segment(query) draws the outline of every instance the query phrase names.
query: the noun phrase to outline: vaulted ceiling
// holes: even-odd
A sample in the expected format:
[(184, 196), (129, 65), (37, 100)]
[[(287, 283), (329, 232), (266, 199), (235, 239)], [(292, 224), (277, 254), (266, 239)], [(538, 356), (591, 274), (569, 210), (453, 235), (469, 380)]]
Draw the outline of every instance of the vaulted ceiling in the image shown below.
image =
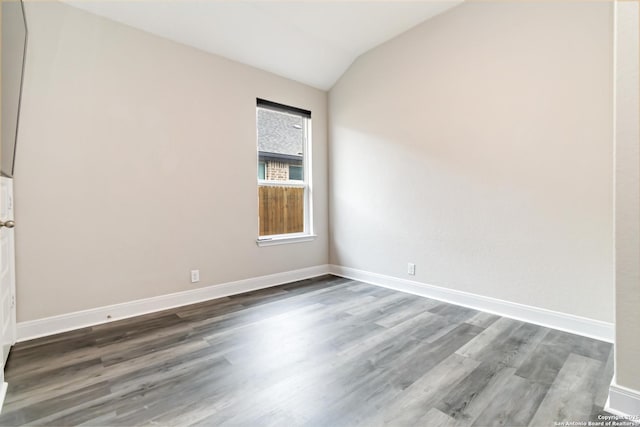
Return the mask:
[(458, 0), (430, 1), (276, 1), (155, 0), (65, 0), (65, 2), (81, 9), (148, 32), (163, 37), (295, 80), (323, 90), (329, 89), (359, 55), (424, 21), (460, 3)]

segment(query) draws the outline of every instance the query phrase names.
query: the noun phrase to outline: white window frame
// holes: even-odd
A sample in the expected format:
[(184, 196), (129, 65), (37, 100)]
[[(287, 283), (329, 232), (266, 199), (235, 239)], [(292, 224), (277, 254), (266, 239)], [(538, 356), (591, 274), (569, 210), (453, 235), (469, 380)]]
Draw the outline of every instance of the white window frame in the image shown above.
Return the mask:
[[(303, 232), (263, 236), (258, 236), (256, 241), (257, 245), (261, 247), (293, 243), (313, 241), (317, 236), (314, 233), (313, 227), (312, 166), (312, 125), (311, 118), (302, 116), (303, 122), (303, 159), (302, 163), (303, 169), (303, 177), (304, 181), (292, 180), (282, 181), (257, 179), (257, 190), (262, 186), (272, 186), (300, 188), (304, 188), (304, 200), (303, 211), (304, 223)], [(257, 125), (257, 112), (259, 108), (269, 109), (268, 107), (260, 106), (256, 106), (256, 127)], [(260, 219), (258, 216), (258, 235), (259, 233), (259, 223)], [(282, 112), (285, 114), (296, 114), (292, 113)], [(259, 163), (259, 155), (257, 160)]]

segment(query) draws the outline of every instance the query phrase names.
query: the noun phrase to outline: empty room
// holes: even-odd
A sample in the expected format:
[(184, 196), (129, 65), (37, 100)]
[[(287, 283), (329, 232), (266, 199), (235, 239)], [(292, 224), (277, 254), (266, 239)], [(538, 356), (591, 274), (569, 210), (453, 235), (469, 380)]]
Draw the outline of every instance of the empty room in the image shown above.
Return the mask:
[(0, 426), (570, 426), (631, 426), (640, 424), (640, 10), (639, 1), (433, 1), (1, 0), (0, 303)]

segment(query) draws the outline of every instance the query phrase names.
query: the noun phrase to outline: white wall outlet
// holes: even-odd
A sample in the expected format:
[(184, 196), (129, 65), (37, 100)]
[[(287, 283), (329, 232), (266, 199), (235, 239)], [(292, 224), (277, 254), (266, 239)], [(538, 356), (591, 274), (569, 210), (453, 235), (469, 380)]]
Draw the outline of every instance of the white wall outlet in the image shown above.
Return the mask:
[(411, 275), (415, 275), (415, 264), (413, 263), (408, 263), (408, 274)]
[(191, 270), (191, 283), (196, 283), (200, 281), (200, 274), (199, 270)]

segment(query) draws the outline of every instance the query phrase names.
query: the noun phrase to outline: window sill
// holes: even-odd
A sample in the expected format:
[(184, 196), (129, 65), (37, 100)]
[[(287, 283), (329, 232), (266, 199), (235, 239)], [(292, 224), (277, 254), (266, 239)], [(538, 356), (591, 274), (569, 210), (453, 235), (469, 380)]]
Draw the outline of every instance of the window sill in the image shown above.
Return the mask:
[(256, 242), (259, 247), (270, 246), (285, 244), (305, 242), (312, 241), (316, 239), (317, 235), (311, 234), (304, 234), (306, 235), (284, 236), (276, 236), (260, 238), (257, 239)]

